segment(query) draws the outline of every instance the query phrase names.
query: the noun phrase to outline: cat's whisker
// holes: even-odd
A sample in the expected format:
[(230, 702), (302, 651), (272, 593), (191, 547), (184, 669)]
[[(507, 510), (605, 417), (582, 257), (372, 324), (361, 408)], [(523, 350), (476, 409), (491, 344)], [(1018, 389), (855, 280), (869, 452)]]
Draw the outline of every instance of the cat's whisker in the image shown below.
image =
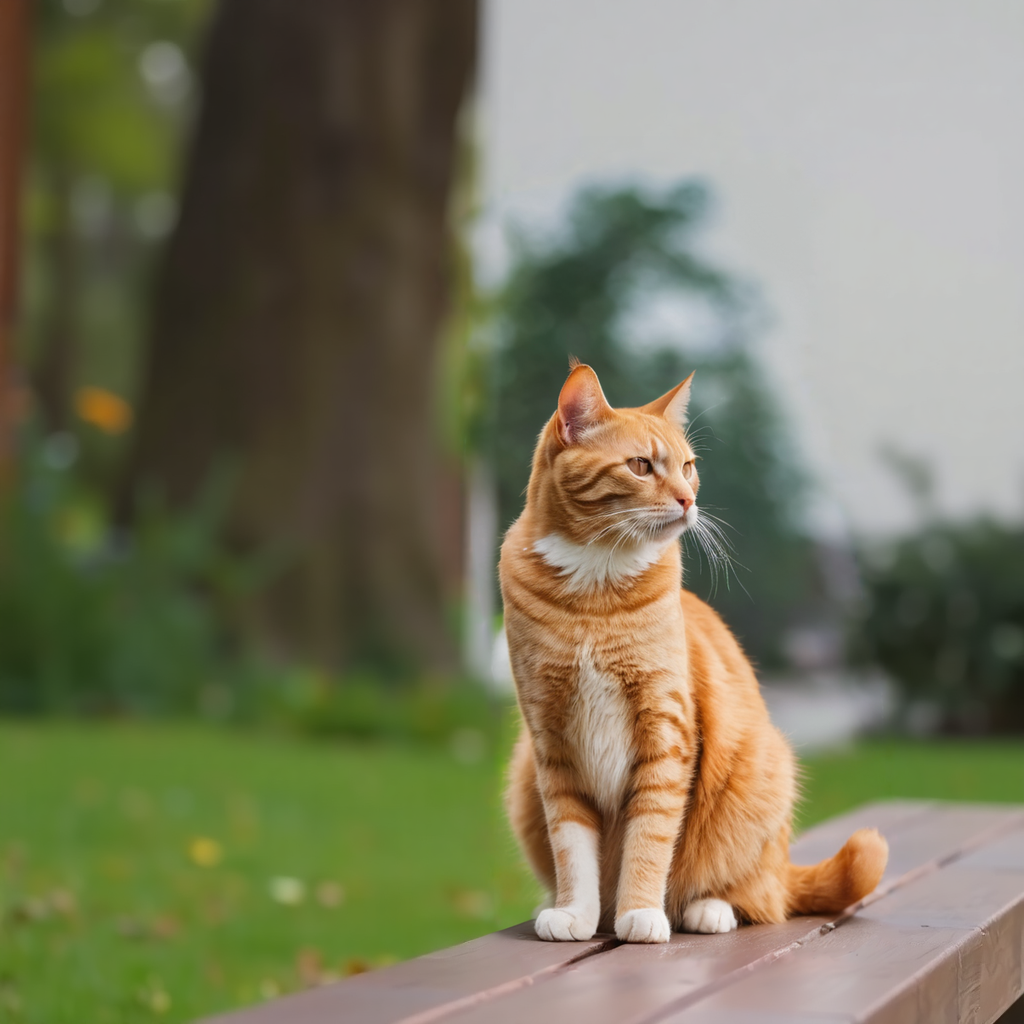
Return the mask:
[(617, 516), (630, 516), (639, 513), (657, 511), (658, 506), (642, 506), (638, 507), (617, 510), (589, 515), (587, 518), (591, 520), (598, 519), (609, 518)]
[(587, 541), (588, 546), (594, 544), (613, 531), (620, 531), (620, 537), (613, 547), (614, 551), (624, 539), (645, 538), (645, 534), (653, 537), (663, 522), (650, 516), (653, 513), (663, 512), (663, 506), (641, 506), (636, 508), (601, 514), (590, 518), (612, 518), (613, 522), (602, 527), (600, 531)]
[[(713, 411), (723, 404), (724, 400), (723, 400), (710, 407), (707, 407), (695, 416), (690, 419), (686, 428), (687, 432), (691, 429), (694, 424), (702, 417)], [(711, 424), (707, 424), (701, 429), (711, 429)]]
[(705, 530), (716, 540), (721, 547), (730, 552), (734, 550), (734, 545), (732, 539), (725, 533), (722, 525), (715, 521), (709, 519), (704, 521), (702, 525)]
[(693, 538), (698, 550), (703, 550), (708, 559), (708, 565), (712, 580), (712, 594), (717, 593), (720, 566), (724, 566), (727, 572), (728, 557), (722, 550), (719, 544), (712, 534), (708, 531), (705, 523), (698, 517), (693, 524)]
[(694, 524), (694, 539), (707, 556), (712, 579), (712, 596), (717, 592), (719, 574), (725, 580), (726, 589), (730, 589), (730, 578), (734, 578), (743, 591), (750, 597), (749, 592), (738, 575), (736, 568), (747, 568), (731, 554), (732, 542), (726, 537), (717, 523), (699, 517)]
[(707, 511), (707, 507), (701, 506), (700, 513), (702, 517), (713, 522), (723, 528), (735, 531), (735, 527), (723, 519)]

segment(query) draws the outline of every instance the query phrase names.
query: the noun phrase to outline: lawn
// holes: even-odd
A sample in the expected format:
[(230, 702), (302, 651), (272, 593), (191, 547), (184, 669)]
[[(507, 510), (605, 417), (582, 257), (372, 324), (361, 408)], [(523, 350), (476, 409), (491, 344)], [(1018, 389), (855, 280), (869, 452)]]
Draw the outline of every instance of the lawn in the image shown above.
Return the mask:
[[(500, 807), (501, 753), (475, 751), (471, 742), (448, 748), (346, 743), (322, 744), (191, 727), (28, 725), (0, 725), (0, 1021), (52, 1023), (178, 1021), (265, 998), (320, 979), (376, 966), (457, 942), (527, 917), (537, 895), (504, 828)], [(808, 762), (804, 826), (867, 799), (888, 796), (1024, 801), (1024, 744), (938, 744), (874, 743)]]

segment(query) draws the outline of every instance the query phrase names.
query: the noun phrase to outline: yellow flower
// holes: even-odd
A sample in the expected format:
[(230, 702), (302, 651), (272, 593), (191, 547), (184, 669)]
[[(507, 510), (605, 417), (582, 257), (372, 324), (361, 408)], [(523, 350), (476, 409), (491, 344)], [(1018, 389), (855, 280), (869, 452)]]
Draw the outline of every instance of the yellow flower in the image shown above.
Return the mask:
[(205, 837), (195, 837), (188, 846), (188, 856), (196, 865), (204, 867), (214, 867), (222, 860), (223, 850), (220, 844), (215, 840)]
[(121, 434), (131, 426), (133, 415), (130, 405), (121, 397), (105, 389), (94, 387), (82, 387), (75, 394), (75, 407), (79, 417), (84, 421), (109, 434)]

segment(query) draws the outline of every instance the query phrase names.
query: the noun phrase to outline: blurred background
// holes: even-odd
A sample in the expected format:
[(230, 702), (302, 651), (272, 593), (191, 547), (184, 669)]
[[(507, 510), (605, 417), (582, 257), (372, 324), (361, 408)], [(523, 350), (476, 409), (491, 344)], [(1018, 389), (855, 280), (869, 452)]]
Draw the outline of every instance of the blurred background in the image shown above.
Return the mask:
[(732, 568), (713, 573), (704, 552), (686, 547), (686, 584), (720, 610), (757, 665), (774, 718), (810, 758), (806, 823), (880, 793), (1024, 800), (1024, 290), (1024, 141), (1024, 11), (1010, 2), (711, 2), (304, 0), (5, 0), (0, 15), (0, 1020), (73, 1020), (87, 999), (93, 1020), (192, 1017), (435, 948), (527, 917), (537, 897), (501, 821), (500, 780), (514, 722), (494, 564), (501, 535), (521, 509), (534, 437), (554, 409), (570, 353), (595, 366), (613, 405), (644, 403), (697, 369), (692, 428), (703, 458), (701, 504), (728, 525)]

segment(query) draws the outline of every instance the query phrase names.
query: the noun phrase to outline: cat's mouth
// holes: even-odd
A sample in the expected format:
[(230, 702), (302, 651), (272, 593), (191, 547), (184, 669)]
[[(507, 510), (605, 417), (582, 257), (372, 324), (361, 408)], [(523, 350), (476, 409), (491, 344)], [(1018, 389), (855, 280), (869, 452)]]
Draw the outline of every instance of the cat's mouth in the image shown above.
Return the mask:
[(695, 524), (699, 513), (696, 505), (692, 505), (685, 512), (665, 521), (656, 528), (655, 539), (661, 540), (680, 536)]
[(679, 517), (662, 523), (657, 529), (659, 533), (667, 533), (675, 531), (680, 532), (684, 531), (686, 527), (685, 517)]

